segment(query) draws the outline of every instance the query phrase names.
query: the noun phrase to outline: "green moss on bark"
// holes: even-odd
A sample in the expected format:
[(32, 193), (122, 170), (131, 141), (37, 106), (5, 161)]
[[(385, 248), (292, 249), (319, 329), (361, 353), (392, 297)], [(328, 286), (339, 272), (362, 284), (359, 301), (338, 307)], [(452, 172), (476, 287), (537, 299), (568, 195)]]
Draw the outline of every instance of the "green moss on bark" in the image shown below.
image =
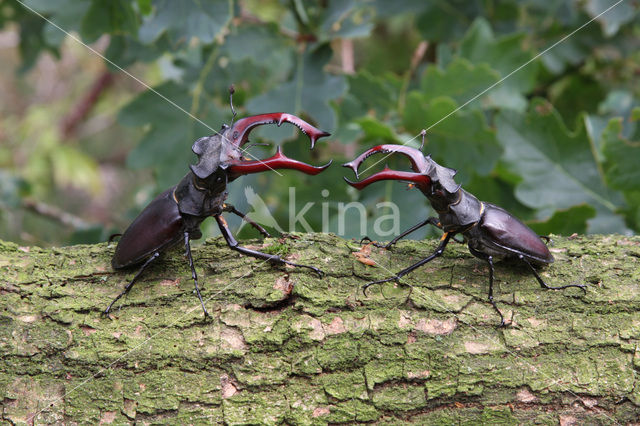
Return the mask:
[(487, 301), (487, 267), (459, 244), (451, 244), (445, 255), (402, 279), (402, 284), (386, 283), (363, 294), (360, 287), (369, 280), (380, 279), (429, 255), (437, 241), (406, 241), (390, 252), (374, 248), (370, 256), (379, 266), (364, 265), (351, 254), (360, 246), (332, 235), (296, 234), (294, 238), (246, 242), (263, 250), (288, 255), (292, 261), (318, 266), (328, 274), (322, 279), (306, 270), (273, 266), (231, 251), (217, 238), (193, 250), (203, 294), (212, 318), (204, 319), (186, 261), (179, 251), (167, 253), (117, 305), (109, 319), (100, 314), (136, 271), (114, 272), (109, 266), (114, 247), (107, 244), (44, 249), (0, 242), (0, 382), (1, 420), (16, 423), (126, 423), (131, 422), (313, 424), (360, 422), (443, 424), (591, 422), (609, 424), (639, 421), (640, 389), (637, 378), (640, 355), (640, 237), (605, 236), (568, 238), (555, 237), (552, 249), (557, 262), (540, 272), (549, 283), (588, 283), (586, 295), (577, 289), (543, 291), (525, 268), (503, 261), (496, 265), (495, 300), (512, 326), (498, 329), (498, 317)]

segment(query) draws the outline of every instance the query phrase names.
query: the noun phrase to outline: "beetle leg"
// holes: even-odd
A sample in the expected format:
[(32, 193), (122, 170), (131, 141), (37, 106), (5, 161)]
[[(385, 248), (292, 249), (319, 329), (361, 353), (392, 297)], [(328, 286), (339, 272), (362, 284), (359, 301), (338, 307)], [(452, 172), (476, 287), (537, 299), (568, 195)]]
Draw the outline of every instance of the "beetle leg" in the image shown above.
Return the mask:
[(120, 237), (124, 234), (121, 233), (114, 233), (109, 236), (108, 241), (109, 244), (112, 243), (115, 238)]
[(365, 241), (369, 241), (373, 245), (379, 248), (389, 249), (398, 241), (407, 235), (424, 226), (430, 224), (437, 227), (441, 229), (438, 219), (435, 217), (431, 217), (411, 227), (403, 232), (385, 245), (379, 244), (372, 240), (368, 237), (361, 238), (360, 245)]
[(235, 214), (240, 217), (256, 229), (262, 235), (267, 238), (272, 236), (261, 226), (252, 220), (246, 215), (240, 211), (236, 209), (233, 205), (227, 204), (223, 204), (223, 212), (229, 212)]
[(486, 260), (489, 266), (489, 292), (488, 299), (494, 309), (499, 315), (501, 319), (500, 327), (504, 327), (506, 324), (503, 315), (497, 306), (494, 300), (493, 295), (493, 287), (495, 271), (494, 270), (493, 260), (493, 256), (487, 255)]
[(530, 262), (526, 260), (522, 254), (517, 257), (524, 262), (530, 269), (536, 279), (539, 283), (541, 287), (545, 289), (558, 290), (573, 287), (582, 289), (586, 293), (586, 285), (578, 284), (571, 284), (562, 286), (554, 287), (548, 285), (544, 281), (540, 276), (536, 270), (531, 264)]
[(503, 314), (501, 312), (498, 308), (494, 300), (493, 295), (493, 288), (495, 271), (494, 270), (493, 260), (493, 256), (483, 253), (469, 247), (469, 251), (475, 256), (486, 261), (489, 266), (489, 288), (488, 299), (494, 309), (499, 315), (501, 319), (500, 327), (506, 326)]
[(188, 231), (184, 231), (185, 252), (188, 259), (192, 274), (192, 279), (193, 277), (196, 293), (201, 303), (204, 313), (205, 317), (210, 316), (204, 304), (199, 288), (197, 280), (197, 275), (191, 253), (190, 245), (189, 240), (190, 242), (190, 235)]
[(237, 241), (233, 236), (228, 226), (224, 220), (220, 215), (214, 215), (222, 235), (230, 248), (243, 254), (262, 259), (278, 264), (287, 264), (293, 266), (307, 268), (312, 270), (317, 273), (321, 278), (325, 274), (319, 269), (313, 266), (298, 264), (283, 259), (276, 255), (273, 255), (250, 249), (239, 245)]
[(133, 278), (127, 285), (124, 289), (110, 304), (103, 314), (108, 315), (113, 305), (117, 301), (123, 296), (129, 292), (133, 285), (138, 279), (146, 268), (155, 260), (160, 256), (159, 252), (155, 251), (144, 263)]
[(366, 297), (366, 290), (371, 286), (376, 284), (380, 284), (385, 282), (394, 281), (399, 282), (398, 280), (405, 275), (436, 258), (442, 255), (446, 246), (453, 235), (452, 233), (447, 232), (441, 237), (441, 241), (436, 249), (431, 255), (424, 259), (404, 269), (399, 272), (394, 276), (386, 279), (371, 282), (363, 286), (363, 292)]

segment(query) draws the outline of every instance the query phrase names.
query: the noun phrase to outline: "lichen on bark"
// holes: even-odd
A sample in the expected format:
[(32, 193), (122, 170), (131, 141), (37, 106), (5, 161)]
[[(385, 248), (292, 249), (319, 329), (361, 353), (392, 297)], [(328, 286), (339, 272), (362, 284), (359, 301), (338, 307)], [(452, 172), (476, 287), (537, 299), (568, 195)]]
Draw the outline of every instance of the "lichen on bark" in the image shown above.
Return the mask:
[(316, 265), (328, 273), (322, 280), (308, 270), (274, 266), (229, 250), (221, 239), (211, 239), (193, 251), (205, 301), (212, 318), (204, 319), (185, 258), (178, 251), (166, 254), (116, 306), (110, 318), (100, 314), (136, 271), (114, 272), (109, 266), (114, 247), (106, 244), (45, 249), (0, 242), (0, 420), (11, 423), (109, 423), (158, 422), (204, 424), (270, 423), (319, 424), (347, 422), (486, 423), (626, 423), (640, 420), (640, 390), (637, 380), (640, 356), (640, 238), (619, 236), (553, 237), (552, 251), (557, 261), (540, 272), (550, 283), (587, 283), (587, 294), (575, 288), (559, 291), (543, 291), (524, 267), (502, 261), (496, 265), (495, 301), (512, 325), (499, 329), (499, 319), (487, 301), (487, 266), (471, 256), (463, 245), (451, 243), (444, 255), (405, 277), (401, 284), (389, 283), (374, 287), (365, 296), (360, 289), (369, 280), (380, 279), (432, 253), (437, 241), (403, 241), (390, 251), (373, 248), (369, 256), (380, 266), (369, 266), (351, 254), (361, 249), (357, 243), (326, 234), (295, 234), (288, 238), (243, 242), (259, 248), (287, 253), (294, 262)]

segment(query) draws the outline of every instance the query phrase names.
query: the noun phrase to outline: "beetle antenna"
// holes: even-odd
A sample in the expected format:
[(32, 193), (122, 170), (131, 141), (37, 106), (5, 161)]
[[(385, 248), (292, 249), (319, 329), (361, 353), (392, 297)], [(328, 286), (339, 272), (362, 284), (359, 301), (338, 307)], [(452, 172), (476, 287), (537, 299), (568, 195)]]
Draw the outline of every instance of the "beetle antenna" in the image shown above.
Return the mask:
[(252, 142), (245, 145), (245, 150), (248, 150), (253, 147), (258, 146), (268, 146), (272, 145), (270, 143), (260, 142)]
[(426, 131), (424, 128), (420, 133), (420, 134), (422, 137), (422, 141), (420, 147), (420, 151), (422, 151), (424, 145), (425, 139)]
[(234, 126), (233, 125), (234, 120), (237, 114), (237, 113), (234, 108), (232, 99), (235, 92), (235, 89), (233, 84), (229, 87), (230, 101), (230, 105), (232, 113), (232, 118), (230, 127)]

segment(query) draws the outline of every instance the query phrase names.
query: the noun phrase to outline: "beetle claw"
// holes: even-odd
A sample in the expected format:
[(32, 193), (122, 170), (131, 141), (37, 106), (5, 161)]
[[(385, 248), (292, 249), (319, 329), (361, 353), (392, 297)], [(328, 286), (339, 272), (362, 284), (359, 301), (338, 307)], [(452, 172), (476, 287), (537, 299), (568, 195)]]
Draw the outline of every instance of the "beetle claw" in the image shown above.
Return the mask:
[(368, 241), (368, 244), (370, 244), (378, 248), (383, 248), (387, 249), (389, 245), (381, 244), (373, 240), (372, 240), (367, 236), (366, 236), (362, 238), (359, 243), (360, 244), (362, 245), (365, 241)]
[(371, 148), (363, 153), (352, 161), (343, 164), (343, 167), (350, 168), (354, 173), (357, 179), (359, 179), (359, 166), (370, 156), (377, 153), (399, 153), (406, 156), (410, 159), (414, 172), (406, 172), (393, 170), (385, 166), (383, 170), (368, 177), (360, 181), (351, 181), (345, 178), (345, 181), (350, 185), (360, 190), (372, 183), (382, 180), (404, 180), (415, 183), (416, 185), (425, 189), (431, 184), (431, 178), (426, 174), (430, 168), (429, 162), (420, 152), (413, 148), (400, 145), (385, 144)]
[(359, 182), (357, 186), (352, 183), (349, 183), (358, 189), (362, 189), (369, 184), (381, 180), (402, 180), (415, 183), (425, 193), (430, 190), (430, 186), (432, 182), (439, 182), (449, 193), (455, 193), (460, 189), (460, 185), (455, 183), (453, 179), (455, 175), (455, 170), (440, 166), (436, 163), (428, 156), (424, 156), (418, 149), (402, 145), (385, 144), (371, 148), (360, 155), (352, 161), (342, 165), (352, 169), (358, 179), (358, 168), (368, 157), (378, 153), (384, 153), (388, 154), (397, 153), (404, 155), (410, 159), (413, 173), (392, 170), (386, 167), (380, 172), (374, 174)]
[(225, 134), (232, 143), (240, 147), (248, 140), (249, 134), (255, 127), (267, 124), (275, 124), (278, 126), (285, 122), (293, 124), (309, 137), (311, 144), (311, 148), (313, 148), (317, 140), (330, 135), (330, 133), (320, 130), (298, 117), (292, 114), (284, 113), (268, 113), (248, 117), (238, 120)]
[(373, 243), (374, 241), (372, 240), (367, 236), (363, 237), (359, 242), (360, 246), (361, 245), (366, 241), (370, 242), (368, 243)]
[(367, 292), (368, 288), (372, 286), (372, 285), (381, 284), (387, 282), (394, 281), (399, 283), (399, 281), (400, 277), (396, 275), (385, 279), (376, 281), (370, 282), (364, 285), (363, 284), (362, 290), (365, 297), (368, 297)]
[(343, 166), (351, 168), (355, 173), (357, 178), (358, 174), (357, 171), (360, 165), (369, 157), (377, 153), (384, 153), (388, 154), (397, 153), (404, 155), (410, 159), (414, 172), (419, 173), (426, 173), (430, 167), (429, 163), (422, 153), (414, 148), (402, 145), (386, 144), (382, 145), (376, 146), (364, 152), (352, 161), (344, 164)]
[(359, 190), (360, 190), (372, 183), (383, 180), (396, 180), (409, 181), (414, 183), (421, 189), (426, 190), (431, 183), (431, 179), (429, 176), (417, 173), (391, 170), (392, 169), (386, 169), (359, 181), (352, 181), (344, 177), (345, 182)]
[(296, 160), (290, 158), (283, 154), (279, 146), (276, 152), (273, 156), (266, 159), (253, 161), (239, 160), (230, 161), (228, 170), (232, 180), (242, 175), (261, 172), (269, 170), (280, 169), (293, 169), (311, 175), (316, 175), (328, 168), (332, 163), (331, 159), (327, 164), (320, 166), (315, 166)]
[(356, 164), (355, 160), (344, 164), (343, 163), (343, 167), (351, 168), (353, 171), (356, 177), (356, 179), (359, 179), (359, 174), (358, 172), (359, 164)]
[(313, 270), (320, 278), (322, 278), (326, 275), (323, 271), (316, 267), (309, 265), (298, 264), (284, 260), (284, 263), (292, 266), (305, 268)]
[[(245, 144), (248, 140), (250, 132), (257, 126), (269, 124), (275, 124), (279, 126), (286, 122), (293, 124), (309, 137), (312, 150), (317, 140), (330, 134), (320, 130), (295, 115), (284, 113), (268, 113), (244, 118), (239, 120), (223, 134), (228, 138), (230, 142), (239, 147)], [(315, 175), (321, 172), (331, 165), (331, 161), (323, 166), (314, 166), (286, 157), (283, 153), (279, 145), (275, 155), (267, 159), (254, 161), (236, 160), (230, 162), (229, 171), (231, 175), (237, 177), (241, 175), (276, 169), (294, 169), (310, 175)]]

